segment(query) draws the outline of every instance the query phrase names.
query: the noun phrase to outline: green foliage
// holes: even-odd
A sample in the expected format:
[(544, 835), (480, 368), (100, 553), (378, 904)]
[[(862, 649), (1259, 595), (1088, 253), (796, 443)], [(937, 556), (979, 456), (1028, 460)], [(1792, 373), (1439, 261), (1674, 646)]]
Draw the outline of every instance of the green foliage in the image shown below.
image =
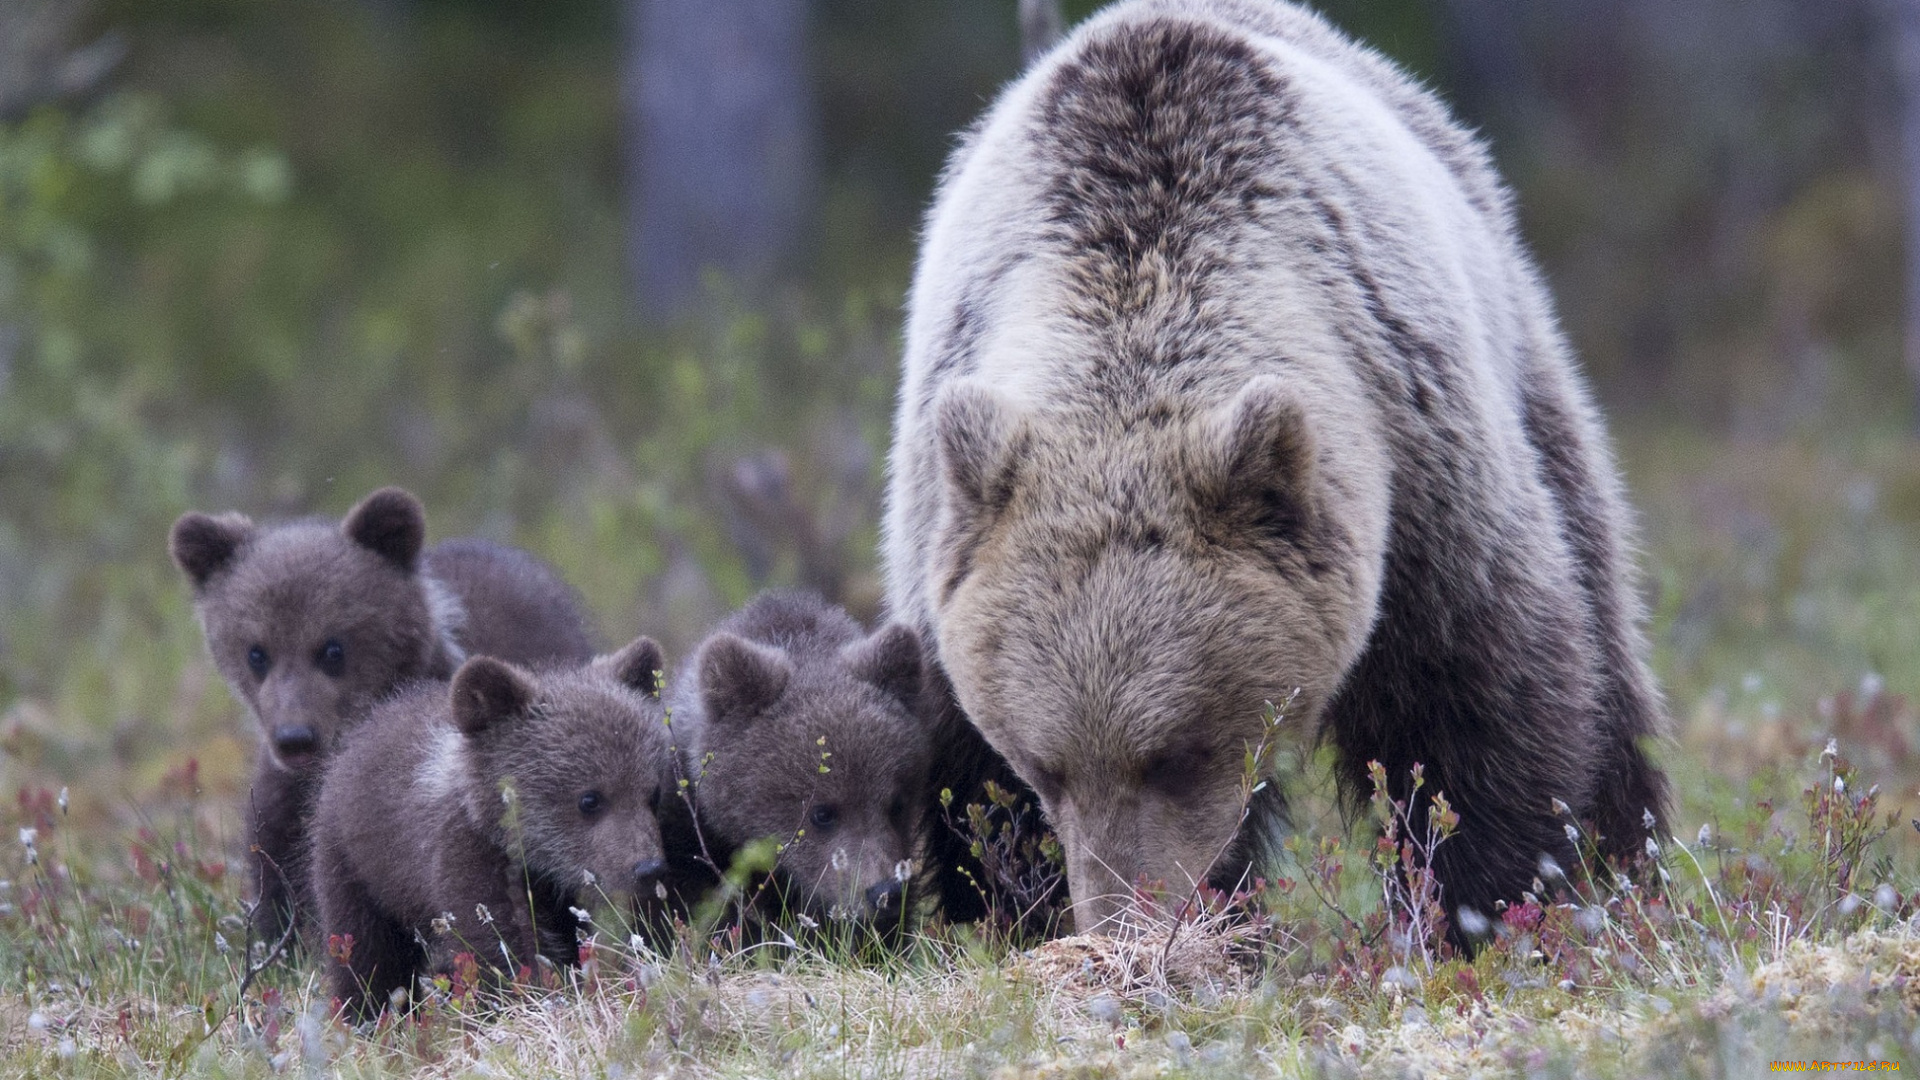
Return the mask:
[[(779, 450), (791, 462), (788, 497), (804, 513), (860, 522), (822, 531), (861, 609), (869, 610), (879, 452), (892, 385), (893, 308), (855, 287), (822, 304), (799, 294), (753, 311), (722, 297), (715, 319), (671, 333), (632, 327), (623, 314), (619, 193), (611, 175), (611, 59), (569, 41), (511, 41), (492, 23), (455, 10), (428, 12), (399, 36), (420, 51), (382, 47), (383, 25), (342, 4), (289, 4), (273, 19), (246, 5), (125, 16), (159, 51), (184, 50), (207, 60), (183, 86), (152, 72), (80, 109), (45, 108), (0, 130), (0, 501), (16, 511), (0, 517), (0, 702), (32, 701), (31, 715), (15, 710), (12, 749), (65, 771), (108, 748), (137, 756), (168, 738), (208, 736), (233, 722), (225, 695), (208, 689), (184, 587), (164, 557), (166, 526), (185, 508), (238, 509), (257, 516), (339, 512), (375, 485), (400, 482), (425, 497), (435, 538), (473, 532), (536, 549), (582, 587), (613, 641), (644, 629), (678, 646), (762, 584), (796, 580), (807, 566), (789, 535), (761, 537), (751, 553), (716, 481), (739, 456)], [(313, 54), (313, 68), (294, 79), (271, 58)], [(476, 144), (472, 109), (491, 117)]]

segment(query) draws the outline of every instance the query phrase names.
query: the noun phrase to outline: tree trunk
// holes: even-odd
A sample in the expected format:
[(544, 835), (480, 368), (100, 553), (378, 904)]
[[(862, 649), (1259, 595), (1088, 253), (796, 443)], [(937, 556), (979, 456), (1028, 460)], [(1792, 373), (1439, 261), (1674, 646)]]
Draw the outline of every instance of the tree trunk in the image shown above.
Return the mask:
[(39, 104), (84, 96), (95, 90), (123, 60), (129, 48), (123, 34), (110, 30), (82, 48), (72, 48), (76, 34), (92, 14), (93, 0), (0, 0), (0, 122), (18, 119)]
[(1899, 181), (1905, 220), (1906, 255), (1904, 356), (1913, 391), (1912, 418), (1916, 429), (1920, 431), (1920, 0), (1881, 0), (1894, 62), (1893, 69), (1899, 89), (1898, 118), (1903, 164)]
[(623, 0), (623, 136), (627, 177), (629, 266), (640, 312), (648, 318), (671, 319), (693, 313), (705, 292), (705, 277), (713, 271), (750, 295), (766, 287), (798, 255), (817, 193), (815, 131), (806, 49), (807, 0)]
[(1516, 104), (1530, 102), (1538, 95), (1527, 63), (1519, 25), (1521, 16), (1501, 5), (1483, 0), (1443, 0), (1439, 5), (1442, 15), (1443, 35), (1454, 65), (1453, 80), (1463, 110), (1477, 126), (1498, 121), (1513, 124), (1515, 117), (1494, 115), (1503, 105), (1512, 111)]

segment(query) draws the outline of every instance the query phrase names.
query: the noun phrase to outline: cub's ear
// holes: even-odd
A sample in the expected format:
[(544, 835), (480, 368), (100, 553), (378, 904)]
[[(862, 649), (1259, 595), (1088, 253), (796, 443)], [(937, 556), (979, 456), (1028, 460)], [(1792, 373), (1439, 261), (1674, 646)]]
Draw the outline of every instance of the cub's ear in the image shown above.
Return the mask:
[(1201, 486), (1221, 513), (1243, 519), (1261, 534), (1292, 538), (1311, 518), (1315, 508), (1316, 448), (1306, 413), (1295, 392), (1276, 379), (1264, 378), (1253, 381), (1216, 415), (1214, 440), (1215, 456)]
[(723, 632), (714, 636), (702, 648), (698, 665), (700, 691), (710, 720), (743, 727), (781, 696), (792, 674), (792, 664), (779, 652), (747, 641), (735, 635)]
[(1014, 410), (995, 393), (981, 386), (961, 381), (946, 388), (936, 406), (936, 425), (942, 470), (962, 509), (973, 514), (994, 514), (1011, 498), (1018, 473), (1018, 463), (1030, 441), (1028, 430)]
[(479, 735), (492, 726), (522, 715), (530, 709), (536, 698), (536, 689), (528, 675), (495, 658), (482, 656), (470, 659), (456, 672), (451, 684), (450, 695), (455, 721), (462, 732), (469, 736)]
[(375, 552), (409, 573), (414, 571), (425, 537), (424, 507), (414, 495), (398, 487), (386, 487), (369, 494), (347, 514), (341, 529), (348, 539)]
[(621, 684), (647, 695), (659, 697), (659, 673), (664, 671), (665, 665), (663, 650), (652, 638), (642, 635), (611, 655), (599, 658), (595, 663), (605, 665), (605, 669)]
[(842, 658), (855, 678), (873, 685), (911, 707), (917, 702), (923, 686), (923, 660), (920, 641), (916, 631), (898, 622), (887, 625), (863, 640), (846, 646), (842, 651)]
[(187, 575), (196, 591), (202, 589), (213, 575), (230, 565), (237, 551), (254, 533), (254, 525), (248, 518), (235, 512), (212, 517), (198, 512), (187, 512), (173, 524), (169, 538), (169, 549), (174, 562)]

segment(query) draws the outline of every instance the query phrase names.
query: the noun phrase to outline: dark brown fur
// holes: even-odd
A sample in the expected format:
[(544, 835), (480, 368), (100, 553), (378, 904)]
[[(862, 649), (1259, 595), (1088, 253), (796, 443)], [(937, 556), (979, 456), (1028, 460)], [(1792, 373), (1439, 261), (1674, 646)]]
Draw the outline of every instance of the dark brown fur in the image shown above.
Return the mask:
[[(193, 586), (195, 607), (217, 668), (260, 726), (262, 743), (245, 818), (256, 893), (253, 930), (269, 942), (281, 936), (295, 910), (310, 906), (304, 892), (305, 823), (324, 760), (373, 703), (409, 679), (446, 679), (464, 656), (484, 654), (515, 662), (581, 662), (593, 653), (578, 597), (549, 567), (523, 552), (478, 540), (453, 539), (424, 550), (425, 516), (417, 498), (395, 487), (367, 495), (338, 525), (316, 520), (259, 527), (242, 515), (186, 513), (173, 525), (170, 552)], [(256, 672), (249, 655), (257, 648), (265, 662)]]
[[(817, 922), (833, 919), (882, 927), (898, 926), (911, 900), (906, 894), (921, 849), (931, 744), (928, 725), (916, 714), (924, 686), (921, 647), (913, 631), (894, 623), (868, 635), (844, 611), (811, 594), (772, 591), (722, 622), (697, 651), (689, 676), (674, 682), (672, 720), (683, 754), (708, 858), (723, 871), (744, 844), (764, 837), (782, 844), (770, 889), (780, 906)], [(685, 891), (713, 881), (695, 849), (675, 853)]]
[(675, 775), (654, 674), (663, 666), (658, 645), (642, 637), (619, 652), (580, 668), (525, 669), (484, 657), (468, 661), (449, 683), (419, 683), (377, 707), (327, 770), (313, 818), (312, 886), (329, 951), (328, 990), (357, 1018), (376, 1013), (424, 967), (445, 972), (457, 953), (471, 952), (480, 966), (513, 974), (546, 961), (562, 967), (576, 960), (579, 923), (571, 908), (590, 908), (601, 893), (631, 896), (651, 888), (666, 871), (657, 813)]

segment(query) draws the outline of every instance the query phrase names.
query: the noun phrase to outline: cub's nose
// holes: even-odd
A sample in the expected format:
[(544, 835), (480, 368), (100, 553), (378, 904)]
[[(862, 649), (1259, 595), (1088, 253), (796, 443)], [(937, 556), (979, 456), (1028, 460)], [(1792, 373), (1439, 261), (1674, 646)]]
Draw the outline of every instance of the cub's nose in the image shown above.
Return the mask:
[(665, 861), (654, 857), (637, 863), (633, 869), (634, 883), (639, 886), (645, 886), (653, 883), (662, 876), (666, 868)]
[(319, 747), (319, 737), (313, 727), (306, 725), (287, 725), (274, 729), (272, 737), (274, 748), (282, 757), (303, 757), (315, 753)]
[(903, 890), (901, 882), (890, 878), (867, 889), (865, 894), (869, 907), (876, 912), (887, 912), (892, 910), (899, 904)]

